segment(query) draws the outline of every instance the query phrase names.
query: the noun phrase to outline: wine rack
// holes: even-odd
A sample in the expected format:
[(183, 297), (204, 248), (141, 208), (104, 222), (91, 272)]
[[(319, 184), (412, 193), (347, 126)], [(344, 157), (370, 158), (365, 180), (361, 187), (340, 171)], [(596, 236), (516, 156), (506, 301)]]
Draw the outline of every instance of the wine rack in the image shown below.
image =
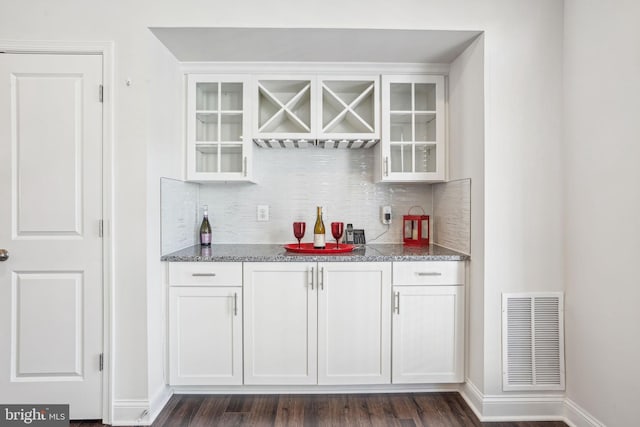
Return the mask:
[(298, 75), (294, 76), (283, 76), (255, 77), (255, 90), (257, 101), (254, 112), (254, 130), (253, 139), (257, 146), (268, 148), (300, 148), (315, 146), (334, 148), (355, 148), (370, 147), (379, 140), (379, 76), (351, 76)]
[(315, 107), (312, 101), (312, 95), (314, 79), (311, 77), (307, 78), (301, 77), (297, 79), (257, 79), (257, 93), (258, 97), (256, 105), (257, 109), (255, 120), (256, 125), (255, 132), (255, 138), (271, 139), (275, 138), (310, 139), (314, 136), (314, 119)]
[(317, 136), (317, 140), (371, 140), (379, 138), (379, 112), (378, 93), (379, 89), (378, 76), (366, 76), (362, 77), (320, 78), (320, 115), (319, 122), (321, 126)]

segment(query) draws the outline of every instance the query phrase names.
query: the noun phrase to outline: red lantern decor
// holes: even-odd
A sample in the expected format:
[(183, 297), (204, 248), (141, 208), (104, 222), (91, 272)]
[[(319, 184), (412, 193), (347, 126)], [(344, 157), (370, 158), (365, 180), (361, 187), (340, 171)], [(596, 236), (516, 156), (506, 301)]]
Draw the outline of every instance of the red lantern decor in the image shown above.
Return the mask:
[[(413, 215), (409, 214), (407, 215), (403, 215), (403, 240), (405, 245), (420, 246), (424, 246), (429, 245), (429, 215)], [(409, 211), (410, 214), (411, 209)]]

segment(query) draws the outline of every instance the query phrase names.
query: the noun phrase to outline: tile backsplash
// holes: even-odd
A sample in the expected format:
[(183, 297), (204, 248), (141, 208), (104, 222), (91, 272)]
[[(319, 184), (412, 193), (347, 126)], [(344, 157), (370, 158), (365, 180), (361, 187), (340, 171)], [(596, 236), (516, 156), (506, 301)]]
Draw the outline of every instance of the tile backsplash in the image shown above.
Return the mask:
[(470, 254), (471, 248), (471, 179), (461, 179), (442, 183), (434, 184), (433, 187), (433, 242), (439, 245), (468, 254)]
[(160, 178), (161, 196), (161, 252), (163, 255), (169, 253), (197, 244), (197, 231), (200, 220), (197, 215), (198, 207), (199, 184), (186, 182), (165, 178)]
[[(214, 243), (283, 243), (295, 241), (292, 231), (292, 221), (307, 221), (307, 229), (303, 242), (312, 241), (317, 206), (323, 206), (327, 239), (331, 241), (330, 226), (331, 221), (341, 221), (365, 230), (367, 242), (386, 243), (402, 242), (402, 216), (413, 206), (421, 206), (428, 215), (432, 212), (432, 193), (430, 185), (410, 183), (394, 184), (375, 184), (373, 180), (374, 151), (370, 149), (344, 149), (325, 150), (316, 148), (298, 149), (267, 149), (255, 148), (254, 153), (254, 178), (257, 184), (241, 183), (222, 183), (200, 184), (184, 183), (184, 188), (174, 184), (163, 185), (163, 233), (172, 227), (164, 221), (171, 218), (174, 228), (166, 239), (163, 235), (163, 253), (169, 253), (164, 250), (192, 240), (202, 215), (201, 205), (208, 205)], [(392, 225), (388, 228), (380, 222), (380, 208), (385, 205), (392, 206)], [(269, 221), (259, 222), (256, 218), (257, 205), (269, 205)], [(194, 200), (198, 207), (197, 224), (193, 224), (187, 211), (188, 200)], [(182, 197), (175, 194), (164, 198), (165, 189), (174, 192), (181, 188), (186, 192)], [(198, 188), (198, 195), (194, 197), (194, 186)], [(181, 234), (186, 235), (182, 240), (177, 236)]]

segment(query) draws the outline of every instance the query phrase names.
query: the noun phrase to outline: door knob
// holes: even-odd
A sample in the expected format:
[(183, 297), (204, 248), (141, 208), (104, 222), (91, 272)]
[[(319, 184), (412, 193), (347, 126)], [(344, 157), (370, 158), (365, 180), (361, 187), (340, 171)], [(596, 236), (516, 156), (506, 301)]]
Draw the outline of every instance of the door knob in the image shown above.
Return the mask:
[(9, 257), (9, 252), (5, 249), (0, 249), (0, 262), (2, 261), (6, 261)]

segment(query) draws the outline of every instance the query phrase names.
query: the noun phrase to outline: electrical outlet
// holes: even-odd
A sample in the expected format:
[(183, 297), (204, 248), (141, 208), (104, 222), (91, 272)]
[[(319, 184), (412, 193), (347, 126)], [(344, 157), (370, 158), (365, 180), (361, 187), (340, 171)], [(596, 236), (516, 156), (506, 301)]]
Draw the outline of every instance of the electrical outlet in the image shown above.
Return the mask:
[(386, 225), (392, 224), (391, 223), (392, 219), (391, 206), (382, 206), (381, 209), (381, 222)]
[(257, 221), (269, 221), (269, 206), (267, 205), (257, 205), (256, 216), (257, 214)]

